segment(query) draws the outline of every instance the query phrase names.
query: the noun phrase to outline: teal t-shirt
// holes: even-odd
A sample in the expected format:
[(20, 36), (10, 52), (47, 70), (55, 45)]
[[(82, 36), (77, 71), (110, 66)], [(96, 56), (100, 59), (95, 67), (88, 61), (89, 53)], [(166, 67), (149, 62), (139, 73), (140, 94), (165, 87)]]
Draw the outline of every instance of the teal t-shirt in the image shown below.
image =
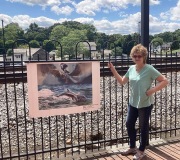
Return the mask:
[(130, 66), (130, 67), (125, 75), (129, 80), (130, 88), (130, 97), (129, 102), (133, 107), (140, 108), (147, 107), (154, 103), (153, 96), (154, 95), (148, 96), (146, 95), (146, 91), (150, 88), (153, 82), (161, 73), (157, 70), (151, 65), (147, 64), (145, 64), (145, 65), (138, 74), (137, 70), (136, 72), (136, 68), (135, 65)]

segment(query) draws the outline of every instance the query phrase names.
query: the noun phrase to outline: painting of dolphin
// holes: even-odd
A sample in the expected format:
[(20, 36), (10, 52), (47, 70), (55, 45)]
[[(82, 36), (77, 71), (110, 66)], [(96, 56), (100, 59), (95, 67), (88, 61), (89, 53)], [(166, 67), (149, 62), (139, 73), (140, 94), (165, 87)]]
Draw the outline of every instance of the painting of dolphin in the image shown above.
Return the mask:
[(66, 91), (57, 96), (57, 97), (64, 96), (70, 97), (73, 101), (78, 102), (85, 102), (87, 99), (85, 95), (81, 95), (71, 91), (72, 90), (67, 89)]

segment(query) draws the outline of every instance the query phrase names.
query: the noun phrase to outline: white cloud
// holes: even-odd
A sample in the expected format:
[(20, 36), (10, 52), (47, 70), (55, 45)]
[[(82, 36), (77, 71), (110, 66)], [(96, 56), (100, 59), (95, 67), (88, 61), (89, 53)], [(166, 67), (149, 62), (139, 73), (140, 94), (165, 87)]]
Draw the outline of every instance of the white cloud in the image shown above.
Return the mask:
[[(109, 34), (113, 34), (117, 33), (122, 34), (130, 34), (139, 31), (138, 23), (141, 19), (141, 12), (135, 13), (130, 15), (120, 8), (125, 8), (129, 5), (140, 5), (142, 0), (83, 0), (75, 3), (75, 0), (25, 0), (27, 1), (21, 0), (9, 0), (12, 2), (17, 2), (29, 4), (30, 3), (35, 5), (39, 5), (50, 6), (52, 12), (56, 13), (58, 15), (68, 15), (72, 14), (75, 9), (80, 14), (88, 15), (86, 17), (78, 16), (80, 18), (70, 19), (63, 18), (59, 19), (53, 19), (41, 16), (39, 17), (33, 18), (28, 15), (18, 15), (11, 17), (4, 14), (0, 14), (0, 19), (4, 19), (4, 26), (12, 22), (16, 22), (24, 29), (28, 28), (31, 23), (36, 23), (42, 27), (47, 27), (51, 26), (55, 23), (61, 23), (65, 21), (77, 21), (81, 23), (87, 23), (91, 24), (95, 26), (98, 32)], [(176, 6), (170, 9), (169, 11), (161, 13), (160, 17), (164, 19), (163, 20), (159, 18), (154, 17), (150, 15), (150, 34), (154, 34), (159, 33), (166, 31), (173, 31), (180, 28), (180, 23), (177, 22), (180, 20), (180, 0), (179, 0)], [(113, 13), (113, 7), (115, 11), (119, 8), (119, 15), (120, 19), (112, 21), (113, 20), (108, 20), (108, 14)], [(98, 12), (105, 13), (99, 21), (94, 18), (87, 17), (94, 16)], [(160, 0), (150, 0), (150, 3), (156, 5), (160, 4)]]
[(169, 20), (168, 19), (170, 16), (170, 12), (162, 12), (161, 14), (160, 12), (160, 17), (165, 20)]
[(0, 19), (3, 19), (4, 23), (4, 25), (6, 25), (10, 23), (18, 23), (21, 28), (25, 30), (26, 29), (28, 28), (31, 23), (36, 23), (41, 27), (48, 27), (59, 21), (51, 19), (50, 19), (46, 17), (40, 16), (42, 17), (33, 18), (27, 15), (19, 15), (12, 17), (6, 15), (0, 14)]
[(56, 22), (61, 23), (62, 23), (66, 21), (72, 21), (72, 19), (66, 18), (61, 18)]
[(120, 17), (124, 18), (130, 16), (128, 14), (123, 11), (122, 11), (118, 13), (119, 17)]
[(102, 12), (106, 14), (110, 13), (109, 12), (109, 10), (103, 10)]
[(82, 1), (79, 3), (75, 5), (76, 9), (76, 12), (79, 14), (83, 14), (91, 16), (94, 16), (96, 11), (100, 11), (100, 9), (97, 3), (96, 2), (95, 0), (94, 2), (91, 0), (86, 0)]
[[(96, 12), (102, 10), (117, 11), (121, 9), (125, 9), (129, 6), (127, 5), (140, 6), (141, 4), (141, 0), (83, 0), (75, 5), (77, 13), (82, 14), (93, 16), (96, 15)], [(150, 4), (152, 5), (156, 5), (160, 4), (160, 1), (158, 0), (150, 0)]]
[(180, 0), (177, 2), (177, 6), (171, 8), (166, 12), (164, 12), (160, 13), (160, 17), (165, 20), (170, 21), (168, 20), (175, 21), (180, 21)]
[(4, 26), (10, 23), (12, 23), (12, 18), (9, 16), (4, 14), (0, 14), (0, 19), (3, 20)]
[(179, 0), (176, 7), (170, 9), (170, 11), (171, 15), (172, 15), (170, 19), (173, 20), (175, 20), (180, 21), (180, 0)]
[[(61, 14), (70, 15), (75, 9), (78, 14), (88, 15), (91, 16), (95, 16), (96, 14), (96, 12), (100, 12), (101, 10), (105, 10), (107, 13), (111, 11), (117, 11), (121, 9), (125, 9), (129, 6), (128, 5), (138, 6), (136, 5), (140, 6), (141, 2), (141, 0), (84, 0), (76, 2), (76, 0), (6, 0), (12, 2), (17, 2), (22, 3), (28, 5), (37, 5), (42, 6), (43, 11), (48, 6), (52, 7), (51, 10), (52, 11), (58, 15)], [(158, 0), (150, 0), (151, 5), (155, 4), (159, 4), (161, 2)], [(70, 8), (70, 5), (74, 7), (74, 9)], [(67, 4), (65, 7), (62, 5)], [(68, 10), (69, 8), (70, 10), (70, 11)]]
[[(83, 18), (70, 19), (62, 18), (58, 20), (56, 20), (41, 16), (42, 17), (33, 18), (27, 15), (18, 15), (13, 17), (7, 16), (9, 15), (0, 14), (0, 19), (4, 19), (4, 25), (14, 22), (18, 23), (23, 29), (27, 29), (31, 23), (36, 23), (41, 27), (48, 27), (54, 25), (54, 23), (61, 23), (65, 21), (77, 21), (81, 23), (86, 23), (91, 24), (95, 26), (98, 32), (101, 32), (107, 34), (129, 34), (134, 33), (139, 31), (138, 24), (141, 15), (139, 11), (138, 13), (134, 14), (132, 14), (123, 19), (115, 21), (110, 21), (106, 19), (98, 20), (93, 19), (95, 18), (89, 18), (81, 17)], [(151, 16), (150, 17), (150, 34), (154, 34), (161, 33), (167, 31), (172, 31), (172, 32), (177, 29), (180, 28), (180, 23), (171, 23), (164, 21), (159, 21), (161, 20), (155, 17)]]
[(113, 24), (114, 28), (115, 26), (115, 31), (113, 31), (119, 33), (122, 34), (120, 33), (125, 34), (131, 34), (139, 31), (138, 26), (138, 24), (140, 20), (140, 17), (141, 15), (139, 11), (138, 13), (129, 15), (129, 16), (125, 18), (118, 21), (114, 21)]
[(160, 0), (150, 0), (150, 4), (152, 5), (156, 5), (160, 4)]
[(17, 2), (22, 3), (28, 5), (32, 5), (33, 7), (33, 5), (48, 6), (60, 5), (61, 4), (60, 0), (6, 0), (11, 2), (14, 3), (12, 2)]
[(168, 31), (173, 32), (178, 29), (180, 28), (180, 23), (176, 22), (170, 22), (165, 20), (163, 21), (155, 17), (151, 16), (150, 17), (150, 26), (148, 27), (150, 27), (149, 31), (150, 29), (150, 34), (155, 34), (162, 33)]
[(94, 25), (98, 31), (104, 33), (109, 34), (113, 34), (117, 33), (122, 34), (130, 34), (136, 32), (138, 32), (138, 23), (140, 20), (140, 13), (136, 13), (138, 14), (131, 15), (122, 20), (114, 21), (110, 21), (106, 19), (98, 20), (100, 21), (95, 20), (92, 18), (83, 18), (73, 19), (75, 20), (82, 23), (89, 23)]
[[(111, 11), (117, 11), (121, 8), (127, 8), (128, 3), (135, 4), (134, 1), (135, 0), (112, 0), (114, 1), (110, 0), (84, 0), (74, 5), (76, 9), (76, 12), (79, 14), (83, 14), (91, 16), (95, 16), (96, 14), (96, 12), (98, 12), (102, 10), (105, 10), (106, 12)], [(137, 0), (137, 4), (140, 4), (140, 0)]]
[(92, 18), (87, 18), (81, 17), (83, 18), (78, 18), (72, 20), (85, 24), (94, 24), (94, 19)]
[(61, 8), (57, 6), (53, 6), (51, 9), (51, 11), (55, 12), (57, 15), (63, 14), (64, 15), (70, 15), (73, 11), (74, 9), (68, 6), (61, 7)]

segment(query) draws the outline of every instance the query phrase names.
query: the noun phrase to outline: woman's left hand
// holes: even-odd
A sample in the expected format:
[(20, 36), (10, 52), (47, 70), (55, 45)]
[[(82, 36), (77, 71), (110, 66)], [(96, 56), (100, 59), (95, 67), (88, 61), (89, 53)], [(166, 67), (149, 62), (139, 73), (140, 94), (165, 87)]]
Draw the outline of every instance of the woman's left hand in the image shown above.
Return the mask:
[(152, 88), (146, 91), (146, 95), (149, 96), (153, 94), (154, 92), (154, 88)]

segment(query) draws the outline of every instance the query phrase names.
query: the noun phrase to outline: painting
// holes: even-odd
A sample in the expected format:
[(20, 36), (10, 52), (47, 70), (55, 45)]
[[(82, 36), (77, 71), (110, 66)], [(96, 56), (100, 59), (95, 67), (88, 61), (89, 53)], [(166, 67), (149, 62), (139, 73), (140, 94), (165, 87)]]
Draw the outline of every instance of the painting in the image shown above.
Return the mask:
[(34, 118), (37, 117), (44, 117), (58, 115), (62, 115), (78, 113), (96, 110), (100, 109), (100, 62), (86, 61), (88, 62), (56, 62), (34, 63), (27, 63), (27, 75), (28, 87), (29, 109), (29, 116)]

